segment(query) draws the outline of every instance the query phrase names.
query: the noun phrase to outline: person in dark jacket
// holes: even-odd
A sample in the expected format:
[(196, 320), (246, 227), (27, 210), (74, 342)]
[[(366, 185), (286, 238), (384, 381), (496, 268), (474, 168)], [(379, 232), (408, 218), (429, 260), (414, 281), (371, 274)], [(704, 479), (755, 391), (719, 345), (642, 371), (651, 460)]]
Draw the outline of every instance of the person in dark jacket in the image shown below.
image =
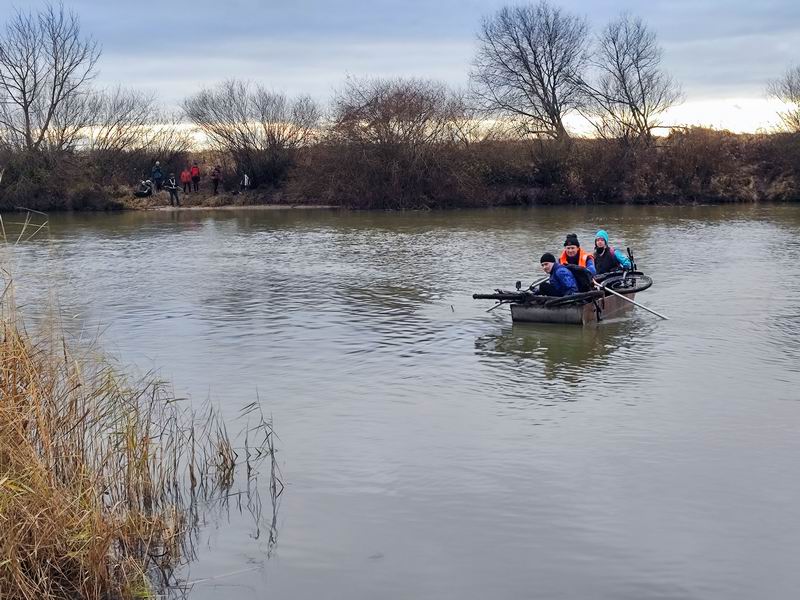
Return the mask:
[(164, 177), (160, 166), (160, 162), (157, 160), (151, 170), (151, 179), (155, 187), (155, 191), (160, 191), (162, 186), (162, 182)]
[(606, 273), (620, 269), (630, 270), (632, 267), (630, 259), (622, 252), (610, 246), (608, 233), (604, 230), (600, 230), (596, 233), (595, 240), (594, 261), (597, 274), (601, 274)]
[(211, 174), (211, 178), (213, 186), (213, 194), (217, 195), (218, 191), (218, 187), (221, 180), (221, 167), (218, 165), (213, 168)]
[(179, 190), (178, 184), (174, 173), (170, 173), (170, 175), (166, 182), (164, 187), (168, 190), (170, 198), (170, 206), (180, 206), (178, 190)]
[(152, 195), (153, 189), (152, 183), (149, 179), (141, 181), (134, 193), (135, 197), (148, 197)]
[(539, 259), (543, 270), (550, 276), (548, 281), (539, 285), (536, 293), (537, 295), (561, 297), (578, 293), (578, 287), (574, 277), (568, 268), (557, 262), (553, 254), (547, 252)]

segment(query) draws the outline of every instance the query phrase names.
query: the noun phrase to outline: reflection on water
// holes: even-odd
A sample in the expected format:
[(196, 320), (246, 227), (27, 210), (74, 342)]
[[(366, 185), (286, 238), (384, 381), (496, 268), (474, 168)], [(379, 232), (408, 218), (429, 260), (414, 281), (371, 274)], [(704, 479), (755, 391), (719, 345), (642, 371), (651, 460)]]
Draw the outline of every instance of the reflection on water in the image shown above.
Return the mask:
[[(620, 347), (629, 347), (634, 343), (633, 334), (640, 338), (645, 335), (649, 326), (632, 317), (596, 326), (582, 327), (571, 325), (533, 324), (515, 324), (502, 328), (498, 333), (485, 335), (475, 340), (476, 353), (494, 357), (498, 354), (514, 359), (509, 368), (509, 376), (513, 377), (514, 368), (527, 361), (532, 361), (540, 365), (544, 376), (548, 381), (560, 378), (577, 381), (583, 371), (599, 369), (610, 360)], [(489, 364), (498, 364), (495, 360)]]
[[(800, 530), (795, 514), (800, 492), (796, 471), (800, 342), (800, 262), (786, 259), (775, 277), (766, 258), (800, 254), (799, 206), (694, 207), (593, 207), (412, 213), (351, 213), (339, 211), (233, 211), (54, 216), (48, 235), (12, 249), (21, 301), (34, 313), (54, 289), (72, 332), (90, 336), (103, 329), (103, 344), (126, 362), (160, 369), (181, 394), (213, 399), (231, 419), (257, 396), (273, 418), (280, 437), (278, 455), (287, 488), (269, 526), (254, 534), (238, 497), (206, 529), (190, 574), (192, 600), (286, 598), (656, 598), (739, 599), (792, 597), (800, 582), (794, 563)], [(656, 280), (640, 300), (672, 318), (663, 322), (641, 311), (594, 327), (511, 324), (507, 306), (488, 314), (471, 293), (537, 278), (539, 255), (559, 249), (568, 231), (587, 241), (601, 225), (610, 231), (613, 244), (633, 247), (639, 266)]]

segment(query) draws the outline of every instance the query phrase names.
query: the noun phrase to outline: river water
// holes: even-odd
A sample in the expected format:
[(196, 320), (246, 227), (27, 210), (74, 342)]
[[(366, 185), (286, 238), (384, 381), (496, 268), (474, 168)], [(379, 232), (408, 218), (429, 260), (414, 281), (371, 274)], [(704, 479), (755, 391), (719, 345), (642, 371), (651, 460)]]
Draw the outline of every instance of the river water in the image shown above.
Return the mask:
[[(48, 230), (14, 249), (19, 299), (33, 311), (49, 296), (58, 298), (68, 328), (86, 338), (95, 337), (122, 362), (157, 371), (195, 401), (211, 398), (231, 420), (257, 397), (274, 420), (285, 489), (278, 507), (274, 548), (235, 509), (206, 524), (196, 561), (183, 575), (195, 583), (190, 599), (311, 599), (749, 599), (795, 598), (800, 585), (800, 206), (740, 207), (613, 207), (408, 213), (259, 210), (52, 216)], [(600, 226), (609, 229), (614, 244), (632, 246), (640, 268), (652, 276), (656, 285), (636, 298), (671, 317), (667, 322), (642, 312), (592, 328), (549, 325), (512, 326), (507, 308), (485, 313), (491, 302), (471, 300), (471, 294), (539, 279), (538, 256), (559, 250), (566, 233), (576, 232), (587, 247)]]

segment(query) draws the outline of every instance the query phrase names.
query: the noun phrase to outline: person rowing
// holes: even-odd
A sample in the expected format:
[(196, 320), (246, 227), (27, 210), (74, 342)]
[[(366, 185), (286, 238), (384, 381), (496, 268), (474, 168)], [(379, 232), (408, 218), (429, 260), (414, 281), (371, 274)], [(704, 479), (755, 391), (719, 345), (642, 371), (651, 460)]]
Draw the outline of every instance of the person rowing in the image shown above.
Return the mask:
[(575, 265), (587, 269), (592, 276), (596, 275), (595, 261), (593, 255), (585, 251), (581, 247), (577, 235), (573, 233), (567, 235), (564, 244), (564, 250), (559, 259), (560, 265)]
[(597, 231), (595, 238), (595, 248), (593, 256), (597, 275), (621, 269), (626, 270), (630, 270), (632, 266), (630, 259), (621, 251), (614, 248), (609, 245), (609, 237), (607, 232), (601, 229)]
[(536, 295), (560, 297), (566, 296), (578, 293), (578, 286), (574, 276), (568, 268), (557, 262), (554, 255), (550, 253), (546, 253), (541, 256), (540, 263), (542, 268), (549, 276), (548, 281), (542, 283), (533, 291)]

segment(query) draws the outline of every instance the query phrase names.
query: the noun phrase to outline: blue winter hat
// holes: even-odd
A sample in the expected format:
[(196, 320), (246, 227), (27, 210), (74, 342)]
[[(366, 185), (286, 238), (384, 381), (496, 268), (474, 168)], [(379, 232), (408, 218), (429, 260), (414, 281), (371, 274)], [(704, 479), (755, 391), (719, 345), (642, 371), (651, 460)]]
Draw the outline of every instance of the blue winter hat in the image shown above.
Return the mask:
[(597, 238), (601, 238), (605, 240), (606, 244), (610, 243), (609, 242), (609, 238), (608, 233), (604, 230), (600, 229), (602, 230), (598, 230), (595, 236), (595, 242)]

